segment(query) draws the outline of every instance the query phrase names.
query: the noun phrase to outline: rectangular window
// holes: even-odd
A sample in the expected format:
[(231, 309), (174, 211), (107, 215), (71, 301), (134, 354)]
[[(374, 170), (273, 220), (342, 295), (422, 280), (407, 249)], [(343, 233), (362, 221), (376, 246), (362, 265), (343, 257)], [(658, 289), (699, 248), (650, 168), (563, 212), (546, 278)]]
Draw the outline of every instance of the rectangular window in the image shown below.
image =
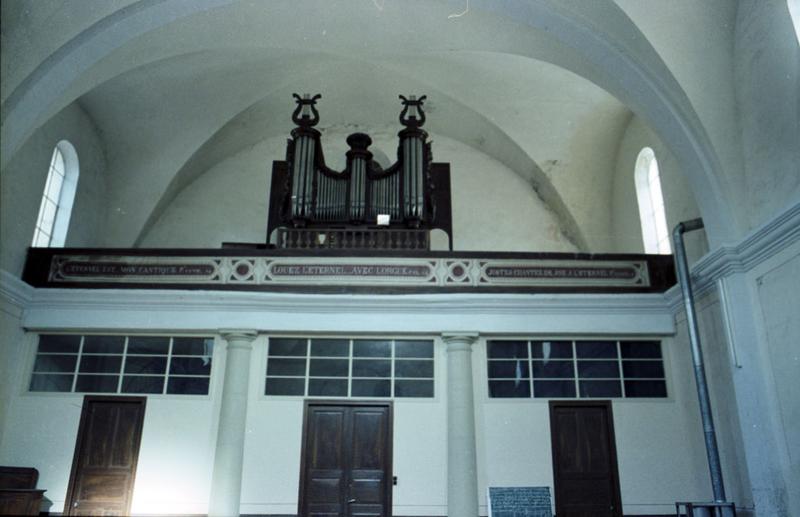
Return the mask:
[(495, 398), (667, 398), (665, 374), (660, 342), (651, 340), (624, 341), (616, 340), (488, 340), (487, 345), (487, 372), (489, 397)]
[(208, 395), (213, 351), (213, 337), (133, 336), (105, 335), (73, 335), (41, 334), (29, 387), (31, 392), (63, 392), (202, 395)]
[(302, 396), (321, 397), (430, 398), (434, 397), (434, 351), (433, 340), (369, 339), (269, 338), (265, 394), (271, 396)]

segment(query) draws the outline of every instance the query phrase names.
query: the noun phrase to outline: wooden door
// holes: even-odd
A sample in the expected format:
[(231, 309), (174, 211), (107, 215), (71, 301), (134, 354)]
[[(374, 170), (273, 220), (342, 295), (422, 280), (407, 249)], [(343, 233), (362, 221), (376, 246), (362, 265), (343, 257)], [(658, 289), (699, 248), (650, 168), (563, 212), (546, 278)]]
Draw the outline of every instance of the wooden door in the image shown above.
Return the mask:
[(145, 397), (125, 397), (85, 396), (64, 512), (68, 515), (129, 515), (146, 402)]
[(609, 401), (569, 402), (550, 401), (550, 410), (556, 515), (560, 517), (617, 517), (622, 515), (611, 405)]
[(300, 487), (300, 515), (304, 517), (389, 517), (391, 513), (391, 477), (392, 418), (391, 403), (359, 404), (318, 402), (309, 401), (306, 405)]

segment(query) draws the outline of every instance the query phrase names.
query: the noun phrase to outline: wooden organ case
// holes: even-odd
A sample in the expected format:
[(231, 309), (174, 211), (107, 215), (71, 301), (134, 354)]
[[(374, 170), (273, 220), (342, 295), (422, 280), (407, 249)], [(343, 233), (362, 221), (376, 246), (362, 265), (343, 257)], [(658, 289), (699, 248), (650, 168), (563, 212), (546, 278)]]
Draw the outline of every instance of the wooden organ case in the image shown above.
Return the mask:
[(267, 231), (267, 243), (283, 249), (355, 249), (381, 251), (404, 250), (430, 250), (430, 230), (439, 229), (447, 235), (449, 247), (452, 251), (452, 228), (449, 163), (432, 163), (431, 144), (427, 140), (428, 134), (421, 128), (425, 122), (423, 106), (426, 95), (419, 98), (400, 96), (403, 106), (399, 119), (404, 128), (398, 133), (399, 141), (396, 162), (385, 170), (375, 161), (369, 149), (371, 138), (362, 132), (347, 136), (346, 168), (342, 171), (331, 170), (325, 163), (319, 131), (313, 127), (320, 121), (315, 102), (322, 96), (294, 95), (297, 105), (292, 115), (295, 126), (288, 141), (286, 160), (273, 162)]

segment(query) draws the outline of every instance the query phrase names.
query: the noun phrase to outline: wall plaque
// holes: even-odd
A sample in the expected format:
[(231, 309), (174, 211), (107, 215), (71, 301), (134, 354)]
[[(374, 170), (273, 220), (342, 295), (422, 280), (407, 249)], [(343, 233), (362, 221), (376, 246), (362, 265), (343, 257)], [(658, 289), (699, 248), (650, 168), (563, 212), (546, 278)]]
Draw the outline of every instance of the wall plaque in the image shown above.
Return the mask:
[(553, 517), (550, 493), (550, 487), (488, 487), (487, 502), (489, 517)]

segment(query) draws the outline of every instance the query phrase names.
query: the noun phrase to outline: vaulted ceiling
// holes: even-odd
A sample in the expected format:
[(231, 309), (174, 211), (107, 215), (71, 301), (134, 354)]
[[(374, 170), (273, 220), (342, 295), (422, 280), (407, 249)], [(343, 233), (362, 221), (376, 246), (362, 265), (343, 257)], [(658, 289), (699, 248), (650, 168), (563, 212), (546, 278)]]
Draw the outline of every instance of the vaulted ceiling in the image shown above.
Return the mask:
[[(559, 217), (564, 231), (582, 249), (592, 249), (612, 182), (617, 147), (633, 111), (652, 119), (654, 113), (641, 113), (639, 92), (625, 86), (610, 60), (606, 70), (576, 51), (579, 38), (610, 34), (636, 51), (647, 69), (659, 70), (659, 59), (639, 30), (614, 2), (510, 2), (499, 14), (491, 2), (392, 1), (388, 0), (336, 1), (109, 1), (95, 2), (3, 2), (3, 71), (4, 151), (9, 150), (57, 110), (76, 100), (94, 121), (105, 145), (109, 202), (125, 219), (109, 214), (108, 231), (114, 245), (132, 245), (138, 241), (180, 191), (215, 164), (260, 140), (289, 133), (293, 92), (321, 93), (322, 128), (352, 124), (364, 129), (394, 125), (399, 109), (398, 94), (427, 94), (428, 129), (488, 154), (522, 176)], [(62, 83), (36, 94), (51, 99), (27, 120), (12, 118), (31, 98), (29, 87), (64, 65), (77, 70)], [(381, 149), (389, 157), (393, 149)]]

